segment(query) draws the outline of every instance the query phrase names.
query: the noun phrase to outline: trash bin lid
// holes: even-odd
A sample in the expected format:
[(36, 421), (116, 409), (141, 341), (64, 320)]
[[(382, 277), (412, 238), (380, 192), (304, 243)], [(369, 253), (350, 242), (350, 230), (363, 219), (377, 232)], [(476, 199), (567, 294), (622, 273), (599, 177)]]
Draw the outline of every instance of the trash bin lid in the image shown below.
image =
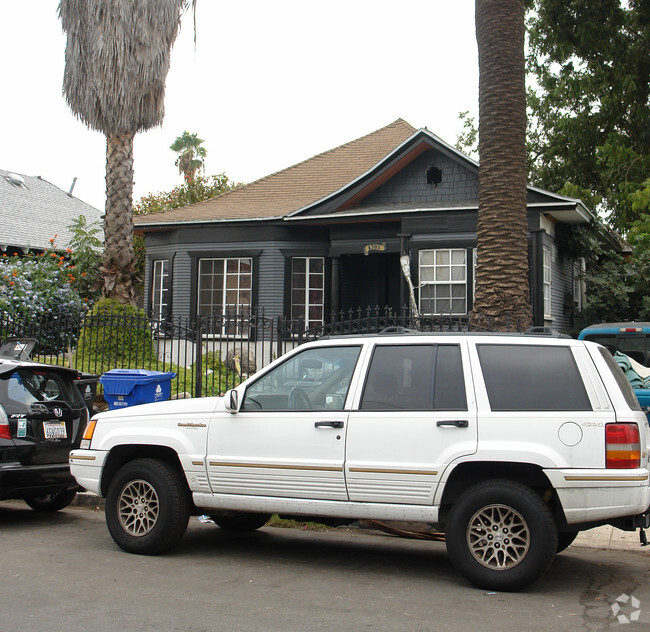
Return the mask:
[(165, 372), (141, 369), (113, 369), (104, 373), (99, 379), (108, 393), (115, 395), (128, 395), (135, 386), (158, 382), (169, 381), (176, 377), (176, 373), (172, 372)]

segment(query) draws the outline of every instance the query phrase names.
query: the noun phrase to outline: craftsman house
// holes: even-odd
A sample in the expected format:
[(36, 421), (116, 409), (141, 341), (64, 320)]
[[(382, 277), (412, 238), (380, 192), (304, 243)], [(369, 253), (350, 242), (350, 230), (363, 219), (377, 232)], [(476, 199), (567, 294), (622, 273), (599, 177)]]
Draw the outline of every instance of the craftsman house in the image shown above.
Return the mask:
[[(146, 304), (154, 315), (194, 317), (248, 312), (263, 307), (267, 316), (304, 318), (309, 328), (327, 322), (331, 314), (367, 306), (388, 307), (396, 311), (410, 304), (410, 287), (399, 258), (404, 254), (418, 309), (423, 314), (465, 316), (472, 309), (478, 203), (478, 164), (425, 129), (416, 129), (400, 119), (382, 129), (215, 198), (186, 207), (134, 218), (136, 230), (146, 237)], [(569, 328), (571, 307), (581, 301), (580, 261), (567, 258), (557, 247), (555, 236), (558, 225), (590, 222), (594, 215), (579, 201), (529, 186), (528, 191), (528, 235), (531, 291), (535, 325), (547, 325), (559, 330)]]

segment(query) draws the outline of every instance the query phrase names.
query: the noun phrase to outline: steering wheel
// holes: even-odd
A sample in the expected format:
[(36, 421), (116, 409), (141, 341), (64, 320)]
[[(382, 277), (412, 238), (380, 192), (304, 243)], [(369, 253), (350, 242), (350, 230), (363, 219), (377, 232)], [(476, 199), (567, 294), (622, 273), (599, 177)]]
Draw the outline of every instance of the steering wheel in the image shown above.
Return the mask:
[(313, 407), (311, 402), (306, 395), (304, 391), (297, 387), (295, 387), (290, 390), (288, 398), (289, 409), (312, 409)]

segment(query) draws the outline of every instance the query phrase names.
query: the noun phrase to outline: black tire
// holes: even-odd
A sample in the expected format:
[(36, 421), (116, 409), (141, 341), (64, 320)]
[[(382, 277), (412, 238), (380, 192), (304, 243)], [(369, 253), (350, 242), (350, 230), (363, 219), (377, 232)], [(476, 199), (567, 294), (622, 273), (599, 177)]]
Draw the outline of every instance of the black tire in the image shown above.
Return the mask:
[(190, 494), (182, 472), (176, 467), (164, 461), (146, 458), (129, 462), (120, 468), (111, 482), (107, 493), (105, 509), (106, 521), (110, 533), (116, 543), (127, 552), (146, 555), (155, 555), (169, 550), (181, 539), (187, 528), (190, 512)]
[(560, 553), (569, 547), (573, 543), (577, 536), (579, 532), (577, 530), (572, 532), (562, 532), (558, 533), (558, 542), (556, 550), (556, 553)]
[(65, 490), (67, 491), (58, 492), (41, 496), (26, 498), (24, 499), (28, 506), (40, 513), (50, 513), (58, 511), (70, 505), (76, 495), (76, 490)]
[(253, 531), (262, 527), (271, 519), (271, 514), (242, 512), (226, 511), (209, 515), (218, 527), (224, 530), (238, 532), (244, 532)]
[(465, 491), (452, 508), (446, 528), (446, 546), (453, 564), (464, 577), (480, 588), (503, 591), (515, 591), (525, 588), (537, 580), (547, 571), (555, 556), (558, 540), (557, 529), (550, 510), (539, 495), (529, 487), (510, 480), (493, 480), (476, 484)]

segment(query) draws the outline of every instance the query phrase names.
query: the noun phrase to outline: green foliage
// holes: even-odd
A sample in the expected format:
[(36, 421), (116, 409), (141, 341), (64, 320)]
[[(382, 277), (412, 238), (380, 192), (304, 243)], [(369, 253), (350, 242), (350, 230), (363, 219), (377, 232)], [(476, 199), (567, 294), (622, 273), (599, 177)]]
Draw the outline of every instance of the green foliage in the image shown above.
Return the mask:
[(647, 31), (650, 20), (650, 6), (647, 2), (611, 0), (531, 0), (527, 5), (534, 10), (528, 16), (528, 73), (537, 81), (528, 94), (529, 117), (529, 163), (531, 182), (550, 190), (560, 191), (569, 183), (581, 191), (581, 199), (594, 208), (600, 202), (600, 209), (615, 228), (626, 232), (640, 216), (637, 193), (645, 188), (650, 167), (650, 85), (650, 41)]
[(75, 365), (78, 369), (100, 374), (112, 368), (143, 368), (143, 358), (149, 358), (155, 361), (156, 355), (151, 328), (143, 310), (122, 303), (114, 299), (101, 298), (86, 317), (78, 340), (75, 359)]
[(193, 180), (187, 181), (168, 192), (147, 195), (142, 197), (140, 201), (134, 205), (133, 211), (135, 215), (154, 213), (181, 207), (199, 202), (215, 197), (242, 185), (231, 182), (225, 174), (219, 174), (206, 177), (198, 176)]
[(459, 113), (459, 118), (463, 123), (463, 132), (457, 136), (457, 141), (455, 147), (466, 155), (478, 161), (479, 152), (478, 141), (478, 130), (475, 117), (471, 116), (468, 110)]
[(99, 298), (100, 292), (96, 287), (99, 274), (99, 267), (101, 263), (103, 243), (101, 238), (102, 232), (101, 225), (99, 221), (88, 224), (85, 216), (81, 215), (66, 228), (71, 231), (72, 235), (67, 247), (71, 249), (70, 258), (77, 271), (77, 289), (80, 295), (92, 302)]

